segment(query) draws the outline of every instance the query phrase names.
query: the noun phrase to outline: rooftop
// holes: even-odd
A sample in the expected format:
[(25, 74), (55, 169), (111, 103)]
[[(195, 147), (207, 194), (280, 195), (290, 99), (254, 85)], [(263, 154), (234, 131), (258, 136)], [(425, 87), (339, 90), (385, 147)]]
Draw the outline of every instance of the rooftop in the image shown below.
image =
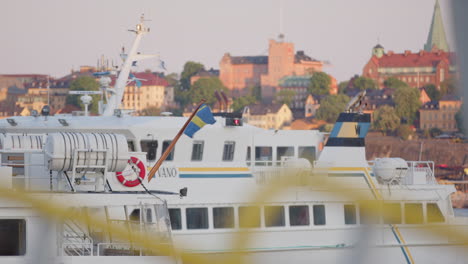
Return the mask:
[(452, 52), (447, 52), (440, 50), (435, 50), (430, 52), (425, 51), (421, 51), (417, 53), (413, 53), (409, 51), (402, 53), (394, 53), (390, 51), (386, 53), (380, 58), (377, 58), (375, 55), (373, 58), (377, 63), (381, 67), (436, 67), (441, 61), (445, 60), (452, 65), (455, 64), (455, 54)]

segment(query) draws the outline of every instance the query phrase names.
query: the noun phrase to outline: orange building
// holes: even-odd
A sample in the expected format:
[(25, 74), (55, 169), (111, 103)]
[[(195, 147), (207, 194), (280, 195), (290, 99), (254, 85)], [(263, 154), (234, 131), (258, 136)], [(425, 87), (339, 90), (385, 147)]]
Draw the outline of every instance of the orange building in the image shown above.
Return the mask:
[(377, 82), (381, 89), (383, 86), (383, 82), (388, 78), (393, 77), (407, 83), (413, 87), (419, 88), (429, 84), (433, 84), (440, 89), (440, 84), (445, 80), (449, 78), (454, 77), (456, 69), (455, 64), (455, 54), (449, 51), (449, 49), (443, 24), (441, 9), (438, 1), (436, 0), (433, 14), (427, 40), (423, 50), (416, 53), (407, 50), (402, 53), (395, 53), (391, 51), (385, 52), (384, 48), (379, 44), (374, 47), (372, 51), (372, 57), (363, 69), (363, 76), (371, 78)]
[(227, 88), (230, 89), (233, 95), (240, 95), (246, 93), (245, 89), (254, 86), (262, 86), (262, 97), (273, 98), (280, 79), (289, 75), (309, 75), (314, 72), (322, 71), (323, 66), (323, 62), (311, 58), (302, 51), (294, 52), (294, 44), (289, 42), (270, 40), (268, 56), (232, 56), (227, 52), (220, 61), (220, 79)]
[(393, 77), (405, 82), (412, 87), (420, 88), (428, 84), (433, 84), (439, 89), (442, 82), (447, 79), (455, 76), (455, 63), (454, 58), (455, 56), (453, 52), (447, 52), (440, 50), (435, 47), (430, 51), (421, 50), (417, 54), (407, 50), (403, 53), (395, 53), (391, 51), (385, 52), (381, 45), (378, 45), (373, 48), (373, 54), (370, 60), (365, 66), (363, 70), (363, 76), (370, 78), (377, 82), (380, 88), (383, 88), (383, 82), (388, 78)]
[(228, 53), (225, 53), (220, 62), (220, 68), (219, 77), (225, 86), (234, 93), (242, 94), (241, 90), (249, 87), (261, 85), (260, 80), (262, 74), (266, 74), (268, 71), (268, 56), (232, 56)]

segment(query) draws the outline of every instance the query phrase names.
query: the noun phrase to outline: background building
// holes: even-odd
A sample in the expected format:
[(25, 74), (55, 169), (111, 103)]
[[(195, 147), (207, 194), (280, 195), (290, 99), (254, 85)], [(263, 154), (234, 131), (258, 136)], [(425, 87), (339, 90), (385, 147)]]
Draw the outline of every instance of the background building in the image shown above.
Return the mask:
[(455, 118), (455, 114), (459, 111), (462, 104), (462, 100), (457, 96), (451, 95), (447, 95), (442, 98), (439, 102), (429, 102), (424, 105), (419, 111), (420, 117), (419, 119), (420, 123), (420, 129), (425, 129), (438, 128), (446, 132), (453, 132), (458, 130), (457, 124)]
[(390, 77), (394, 77), (409, 84), (410, 86), (418, 88), (428, 84), (433, 84), (440, 89), (440, 84), (446, 79), (454, 77), (456, 69), (455, 62), (455, 54), (449, 51), (449, 47), (446, 38), (440, 7), (438, 1), (436, 1), (428, 38), (423, 50), (415, 53), (407, 50), (402, 53), (395, 53), (392, 51), (385, 52), (384, 47), (378, 44), (372, 49), (372, 56), (368, 62), (364, 67), (362, 75), (372, 79), (377, 82), (380, 88), (383, 88), (383, 82)]
[(261, 86), (263, 99), (270, 100), (274, 99), (275, 92), (279, 84), (280, 79), (286, 76), (309, 76), (315, 72), (321, 72), (323, 68), (323, 62), (314, 59), (308, 56), (302, 51), (298, 51), (294, 54), (294, 44), (290, 42), (271, 40), (269, 42), (268, 56), (232, 56), (226, 52), (220, 62), (220, 79), (227, 88), (231, 91), (231, 95), (237, 96), (247, 94), (246, 88), (254, 86)]
[(250, 105), (245, 107), (243, 111), (243, 118), (246, 123), (262, 128), (267, 129), (280, 129), (291, 124), (293, 117), (292, 113), (288, 106), (285, 104), (274, 103), (276, 104), (256, 104)]
[[(169, 86), (168, 82), (163, 78), (156, 74), (149, 72), (140, 72), (132, 74), (137, 78), (129, 82), (125, 88), (122, 104), (122, 107), (126, 109), (132, 109), (138, 112), (151, 107), (164, 108), (173, 103), (174, 95), (173, 88)], [(115, 79), (114, 79), (111, 85), (114, 85)]]

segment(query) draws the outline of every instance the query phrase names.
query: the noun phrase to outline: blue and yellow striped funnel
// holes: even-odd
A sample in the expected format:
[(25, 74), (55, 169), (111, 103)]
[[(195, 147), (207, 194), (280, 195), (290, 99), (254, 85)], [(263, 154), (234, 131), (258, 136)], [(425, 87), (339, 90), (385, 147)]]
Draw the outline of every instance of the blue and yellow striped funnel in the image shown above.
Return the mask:
[(370, 125), (370, 114), (356, 113), (341, 113), (338, 118), (337, 122), (334, 126), (326, 145), (332, 147), (364, 147), (365, 143), (364, 139), (368, 132)]

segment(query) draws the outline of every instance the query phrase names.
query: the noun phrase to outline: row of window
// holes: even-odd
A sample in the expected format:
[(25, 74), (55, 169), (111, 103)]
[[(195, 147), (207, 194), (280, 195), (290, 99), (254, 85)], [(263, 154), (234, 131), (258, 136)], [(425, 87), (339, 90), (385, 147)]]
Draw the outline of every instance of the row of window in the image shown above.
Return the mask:
[[(281, 206), (275, 205), (262, 207), (254, 206), (241, 206), (237, 207), (237, 216), (235, 216), (235, 207), (215, 207), (211, 208), (212, 218), (212, 224), (211, 228), (217, 229), (226, 228), (241, 228), (282, 227), (286, 226), (286, 219), (285, 208), (288, 212), (289, 226), (308, 226), (312, 225), (317, 226), (326, 225), (326, 206), (322, 204), (312, 205), (312, 210), (311, 212), (308, 205), (301, 205)], [(389, 203), (383, 205), (384, 214), (382, 220), (377, 216), (366, 215), (364, 211), (359, 211), (359, 219), (361, 224), (402, 224), (403, 219), (405, 224), (439, 223), (445, 221), (443, 214), (436, 203), (428, 203), (426, 206), (426, 218), (424, 215), (423, 204), (419, 203), (405, 203), (402, 211), (400, 203)], [(209, 208), (203, 207), (185, 209), (185, 228), (190, 230), (195, 229), (210, 229)], [(356, 205), (352, 204), (345, 204), (343, 208), (342, 216), (346, 225), (356, 225), (358, 222), (358, 211)], [(172, 229), (177, 230), (183, 229), (182, 222), (182, 210), (179, 208), (173, 208), (169, 210)], [(404, 219), (401, 216), (404, 211)], [(235, 219), (238, 220), (236, 225)], [(263, 212), (263, 219), (261, 216)]]
[[(269, 146), (255, 146), (255, 160), (258, 164), (256, 165), (273, 165), (271, 161), (273, 160), (273, 147)], [(147, 161), (155, 161), (156, 159), (158, 144), (158, 140), (141, 140), (141, 150), (147, 153)], [(194, 140), (192, 146), (191, 161), (203, 161), (204, 145), (204, 141), (200, 140)], [(222, 161), (234, 161), (235, 147), (236, 145), (234, 141), (225, 141), (223, 146)], [(311, 162), (315, 161), (315, 154), (316, 150), (315, 147), (309, 146), (300, 146), (297, 148), (298, 152), (298, 157), (307, 159)], [(295, 157), (295, 146), (281, 146), (276, 148), (276, 161), (281, 161), (283, 157)], [(251, 161), (251, 146), (247, 147), (246, 159), (247, 163)], [(168, 148), (171, 142), (170, 140), (164, 140), (162, 148), (162, 153)], [(165, 160), (170, 161), (174, 159), (174, 148)], [(136, 151), (132, 141), (128, 141), (129, 151)]]
[[(285, 220), (285, 215), (284, 206), (267, 206), (263, 207), (263, 226), (261, 223), (261, 208), (257, 206), (241, 206), (237, 208), (238, 216), (238, 227), (243, 228), (258, 228), (262, 226), (269, 227), (281, 227), (286, 225)], [(185, 208), (186, 229), (208, 229), (209, 225), (208, 208)], [(213, 228), (217, 229), (224, 228), (235, 228), (235, 220), (234, 207), (214, 207), (212, 210)], [(310, 225), (309, 210), (309, 206), (305, 205), (289, 206), (289, 222), (290, 226), (301, 226)], [(179, 208), (169, 209), (171, 224), (173, 230), (178, 230), (182, 229), (182, 210)], [(313, 225), (325, 225), (325, 205), (313, 205)]]

